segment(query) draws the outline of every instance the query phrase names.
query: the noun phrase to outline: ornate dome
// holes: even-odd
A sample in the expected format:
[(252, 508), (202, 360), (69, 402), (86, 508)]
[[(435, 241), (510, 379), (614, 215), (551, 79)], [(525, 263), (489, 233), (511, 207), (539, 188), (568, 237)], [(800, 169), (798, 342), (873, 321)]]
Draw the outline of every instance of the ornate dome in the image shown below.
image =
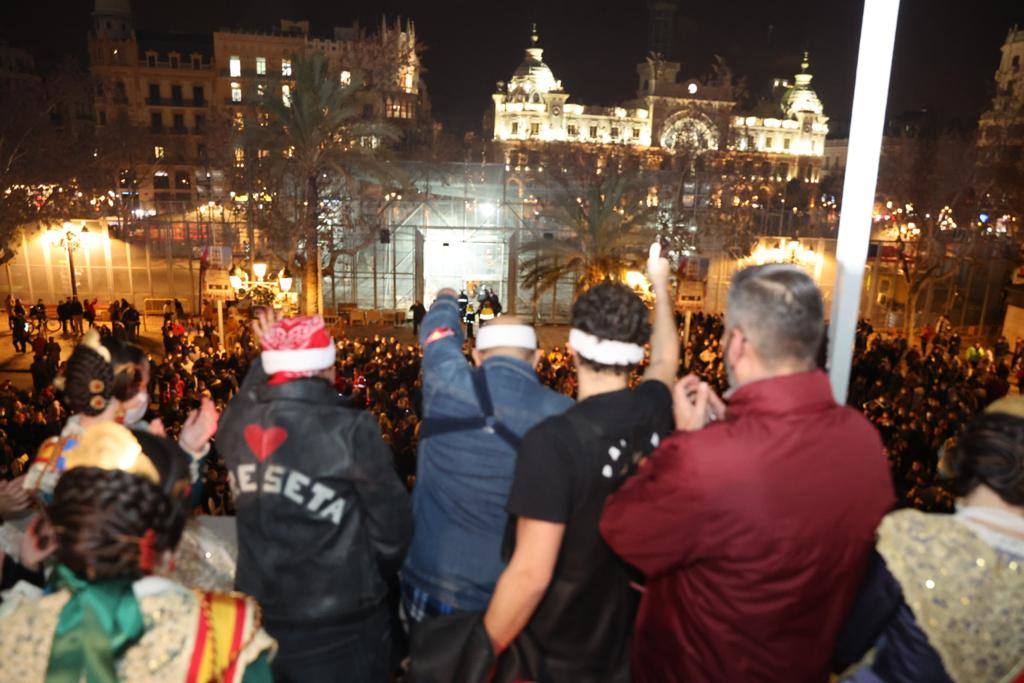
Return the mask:
[(525, 59), (515, 71), (509, 85), (509, 93), (518, 90), (537, 93), (558, 92), (562, 91), (561, 82), (556, 80), (550, 68), (542, 61), (543, 49), (538, 46), (539, 38), (535, 23), (531, 35), (531, 44), (525, 51)]
[(797, 113), (812, 113), (818, 115), (823, 114), (823, 106), (818, 96), (810, 84), (813, 77), (807, 70), (809, 66), (809, 56), (805, 51), (801, 65), (801, 73), (796, 75), (794, 85), (787, 90), (782, 99), (782, 109), (787, 116), (791, 116)]

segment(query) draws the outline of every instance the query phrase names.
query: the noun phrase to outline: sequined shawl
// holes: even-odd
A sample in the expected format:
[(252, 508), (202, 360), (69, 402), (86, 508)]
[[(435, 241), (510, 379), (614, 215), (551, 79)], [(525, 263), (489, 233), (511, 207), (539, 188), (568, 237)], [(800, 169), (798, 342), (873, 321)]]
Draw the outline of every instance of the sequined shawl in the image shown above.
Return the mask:
[[(146, 630), (141, 639), (127, 650), (117, 666), (118, 679), (135, 683), (171, 683), (215, 680), (241, 683), (246, 667), (264, 653), (274, 650), (274, 641), (261, 629), (258, 605), (249, 597), (196, 593), (165, 579), (153, 577), (135, 583), (136, 591)], [(22, 598), (16, 606), (5, 605), (5, 614), (0, 620), (0, 681), (43, 681), (46, 676), (54, 632), (62, 611), (71, 595), (66, 591), (59, 591), (35, 600)], [(232, 661), (231, 667), (217, 666), (214, 661), (224, 658), (230, 650)]]
[(1019, 559), (997, 551), (953, 516), (923, 513), (915, 510), (903, 510), (888, 515), (879, 526), (877, 548), (892, 574), (900, 584), (907, 604), (913, 612), (917, 623), (939, 655), (949, 676), (958, 683), (979, 683), (1011, 681), (1024, 670), (1024, 573)]

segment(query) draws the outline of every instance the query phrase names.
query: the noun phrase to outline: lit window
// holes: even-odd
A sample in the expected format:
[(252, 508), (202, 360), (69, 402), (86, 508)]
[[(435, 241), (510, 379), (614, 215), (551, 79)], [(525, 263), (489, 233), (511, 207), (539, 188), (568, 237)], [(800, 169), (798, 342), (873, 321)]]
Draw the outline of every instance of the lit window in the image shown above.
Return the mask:
[(266, 75), (267, 69), (267, 61), (265, 57), (256, 57), (256, 75)]
[(351, 72), (347, 70), (342, 70), (340, 73), (340, 84), (347, 86), (351, 84)]
[(234, 128), (239, 131), (244, 130), (244, 116), (243, 112), (239, 111), (235, 112), (233, 122)]
[(407, 66), (408, 67), (403, 67), (401, 77), (401, 86), (404, 91), (408, 93), (414, 92), (415, 80), (415, 75), (413, 67)]
[(285, 107), (291, 107), (291, 92), (290, 85), (286, 84), (282, 84), (282, 101)]
[(241, 76), (241, 60), (239, 56), (231, 56), (229, 59), (229, 75), (232, 77), (237, 78)]
[(242, 166), (245, 162), (245, 152), (244, 148), (240, 147), (235, 147), (234, 153), (234, 157), (236, 166)]
[(266, 91), (266, 87), (264, 83), (258, 83), (256, 89), (258, 97), (263, 97)]
[(242, 90), (240, 82), (231, 82), (231, 101), (236, 103), (242, 101)]
[(282, 65), (281, 70), (282, 76), (292, 76), (292, 63), (290, 59), (282, 59)]
[(294, 146), (290, 146), (284, 150), (284, 156), (287, 158), (294, 158), (295, 148)]
[(163, 146), (154, 146), (153, 154), (155, 159), (163, 159), (165, 156), (165, 150)]
[(269, 150), (265, 149), (260, 149), (258, 152), (258, 158), (260, 159), (264, 159), (269, 157)]

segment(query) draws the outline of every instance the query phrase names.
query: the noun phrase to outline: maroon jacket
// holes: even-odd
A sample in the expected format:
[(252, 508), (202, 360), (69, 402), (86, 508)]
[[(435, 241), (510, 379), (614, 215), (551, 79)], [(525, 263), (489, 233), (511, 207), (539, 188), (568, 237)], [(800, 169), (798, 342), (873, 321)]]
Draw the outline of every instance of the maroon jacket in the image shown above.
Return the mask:
[(830, 659), (839, 628), (857, 592), (873, 546), (876, 526), (894, 502), (890, 475), (878, 433), (860, 413), (834, 403), (826, 374), (816, 371), (751, 383), (734, 393), (725, 420), (694, 433), (676, 433), (665, 440), (633, 478), (607, 500), (600, 529), (612, 549), (648, 576), (633, 638), (633, 680), (648, 683), (715, 681), (758, 681), (817, 682), (827, 680)]

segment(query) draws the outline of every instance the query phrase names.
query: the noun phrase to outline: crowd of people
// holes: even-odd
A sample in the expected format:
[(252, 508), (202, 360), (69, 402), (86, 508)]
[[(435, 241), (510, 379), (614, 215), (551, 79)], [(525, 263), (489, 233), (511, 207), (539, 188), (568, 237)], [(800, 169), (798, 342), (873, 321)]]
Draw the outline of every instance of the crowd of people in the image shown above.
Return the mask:
[[(134, 610), (152, 613), (137, 584), (177, 549), (200, 544), (183, 519), (196, 513), (237, 518), (238, 553), (227, 580), (247, 597), (208, 596), (180, 607), (182, 620), (198, 610), (212, 627), (211, 603), (244, 615), (226, 664), (216, 648), (203, 660), (204, 630), (198, 632), (196, 666), (233, 673), (222, 680), (383, 681), (403, 674), (413, 681), (522, 681), (824, 680), (830, 671), (853, 680), (1010, 680), (1021, 673), (1022, 631), (994, 643), (979, 635), (990, 629), (1013, 632), (1013, 614), (993, 608), (1021, 598), (1024, 399), (1008, 398), (1024, 345), (966, 348), (951, 329), (927, 330), (919, 341), (878, 334), (865, 320), (858, 329), (848, 408), (833, 403), (820, 358), (825, 333), (820, 292), (799, 268), (751, 267), (734, 278), (726, 316), (672, 314), (666, 262), (651, 251), (654, 315), (630, 288), (609, 283), (593, 287), (576, 301), (568, 345), (541, 351), (534, 328), (515, 316), (468, 317), (463, 295), (443, 289), (428, 312), (413, 310), (419, 345), (402, 344), (394, 337), (332, 335), (319, 318), (230, 317), (222, 340), (208, 317), (188, 318), (180, 306), (164, 310), (163, 356), (155, 361), (130, 342), (127, 301), (114, 306), (123, 334), (94, 326), (65, 364), (44, 345), (37, 359), (47, 366), (31, 392), (0, 385), (0, 515), (37, 499), (48, 512), (28, 525), (19, 562), (5, 556), (2, 578), (42, 585), (45, 567), (55, 592), (35, 603), (21, 596), (0, 608), (0, 620), (75, 619), (77, 596), (126, 580)], [(153, 654), (143, 625), (106, 656), (8, 659), (26, 648), (24, 630), (0, 628), (0, 673), (40, 681), (39, 670), (125, 680)], [(935, 595), (960, 599), (956, 621), (940, 621), (922, 607)], [(55, 624), (54, 647), (71, 654), (86, 635)], [(92, 508), (130, 489), (150, 506)], [(171, 563), (162, 592), (197, 579)], [(918, 592), (940, 561), (945, 580)], [(966, 648), (985, 653), (967, 663), (950, 660)], [(100, 554), (92, 537), (116, 546)], [(71, 314), (69, 335), (82, 333)]]
[[(955, 437), (960, 428), (987, 405), (1009, 393), (1024, 368), (1021, 344), (1012, 349), (1002, 338), (988, 350), (977, 344), (964, 348), (956, 332), (922, 334), (922, 346), (899, 335), (882, 335), (863, 320), (858, 327), (849, 400), (850, 405), (860, 408), (883, 436), (898, 498), (906, 505), (926, 510), (952, 510), (953, 496), (938, 467), (942, 450)], [(240, 317), (228, 319), (229, 349), (223, 349), (210, 316), (186, 317), (180, 305), (163, 313), (163, 356), (153, 360), (152, 415), (161, 419), (171, 434), (177, 433), (189, 411), (207, 394), (221, 411), (236, 392), (259, 346)], [(415, 479), (417, 438), (421, 418), (420, 347), (379, 335), (338, 339), (338, 391), (377, 416), (385, 440), (393, 450), (396, 469), (411, 489)], [(52, 383), (62, 371), (59, 341), (39, 335), (31, 342), (33, 390), (17, 390), (9, 380), (0, 385), (0, 476), (12, 478), (22, 469), (43, 440), (57, 433), (68, 413)], [(720, 344), (723, 328), (722, 315), (693, 313), (688, 338), (680, 345), (680, 375), (695, 374), (721, 395), (729, 386)], [(540, 356), (536, 371), (542, 383), (565, 395), (575, 397), (578, 389), (568, 349), (557, 345)], [(213, 514), (234, 510), (224, 470), (215, 457), (210, 460), (208, 489), (219, 492), (202, 511)], [(130, 339), (125, 325), (138, 325), (138, 311), (126, 301), (110, 304), (116, 333), (90, 316), (87, 320), (103, 336)], [(685, 327), (680, 313), (676, 321), (680, 334)], [(632, 376), (633, 385), (640, 379), (639, 371)]]

